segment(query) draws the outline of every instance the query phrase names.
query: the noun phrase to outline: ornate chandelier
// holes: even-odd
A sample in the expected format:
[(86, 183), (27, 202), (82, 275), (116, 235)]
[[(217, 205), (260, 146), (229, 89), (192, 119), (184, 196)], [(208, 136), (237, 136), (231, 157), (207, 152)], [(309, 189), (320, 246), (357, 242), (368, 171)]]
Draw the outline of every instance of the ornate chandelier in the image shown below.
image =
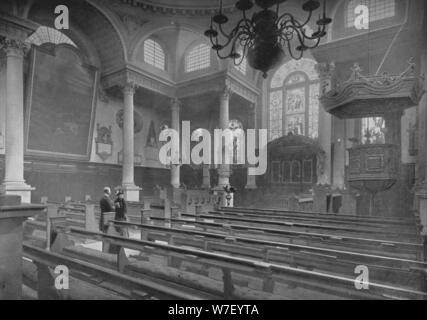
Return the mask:
[[(216, 51), (219, 58), (224, 59), (233, 59), (236, 65), (240, 65), (246, 56), (249, 64), (254, 69), (262, 71), (265, 79), (268, 71), (280, 64), (285, 56), (286, 48), (292, 58), (297, 60), (303, 57), (304, 51), (315, 48), (320, 44), (320, 40), (326, 35), (326, 27), (333, 21), (326, 14), (326, 0), (323, 3), (323, 14), (317, 20), (317, 31), (308, 34), (308, 24), (311, 20), (315, 11), (321, 6), (319, 1), (312, 0), (306, 1), (301, 8), (308, 13), (307, 19), (303, 22), (298, 21), (291, 13), (280, 14), (280, 4), (287, 0), (238, 0), (235, 6), (241, 12), (243, 16), (234, 28), (228, 33), (223, 29), (229, 19), (223, 12), (223, 0), (220, 0), (219, 13), (212, 17), (210, 27), (204, 34), (211, 39), (212, 49)], [(248, 11), (254, 7), (254, 3), (263, 10), (253, 13), (252, 18), (248, 18)], [(224, 42), (220, 43), (222, 37)]]

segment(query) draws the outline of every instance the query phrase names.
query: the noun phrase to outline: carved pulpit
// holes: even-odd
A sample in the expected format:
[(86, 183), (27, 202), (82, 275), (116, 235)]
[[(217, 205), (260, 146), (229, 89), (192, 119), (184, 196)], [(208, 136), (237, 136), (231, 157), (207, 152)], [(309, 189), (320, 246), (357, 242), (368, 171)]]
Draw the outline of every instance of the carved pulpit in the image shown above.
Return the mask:
[[(354, 65), (350, 79), (342, 84), (336, 84), (320, 98), (325, 110), (340, 119), (361, 119), (379, 117), (385, 120), (384, 141), (380, 142), (374, 140), (369, 132), (364, 133), (364, 139), (355, 141), (353, 147), (349, 149), (349, 165), (347, 179), (349, 186), (368, 195), (370, 201), (359, 201), (358, 208), (358, 214), (363, 214), (389, 216), (400, 216), (404, 214), (402, 204), (405, 200), (404, 179), (401, 167), (401, 119), (405, 110), (417, 105), (424, 93), (423, 86), (424, 79), (415, 75), (415, 65), (410, 61), (408, 67), (401, 75), (393, 75), (385, 74), (378, 76), (364, 76), (358, 64)], [(383, 205), (379, 205), (375, 200), (376, 196), (386, 191), (388, 192), (384, 197)], [(385, 208), (386, 201), (390, 206)], [(369, 203), (368, 209), (365, 204)]]

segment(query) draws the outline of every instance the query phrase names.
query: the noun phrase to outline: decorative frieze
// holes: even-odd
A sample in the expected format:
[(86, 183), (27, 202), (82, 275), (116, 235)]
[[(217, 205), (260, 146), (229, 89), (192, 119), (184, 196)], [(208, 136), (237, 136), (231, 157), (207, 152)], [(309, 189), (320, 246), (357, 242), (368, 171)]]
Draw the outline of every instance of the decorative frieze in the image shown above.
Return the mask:
[[(138, 7), (145, 11), (149, 11), (152, 13), (167, 15), (197, 16), (211, 16), (217, 13), (219, 6), (209, 7), (201, 5), (195, 6), (182, 6), (169, 4), (161, 1), (139, 0), (121, 0), (122, 2), (133, 6)], [(223, 13), (230, 14), (235, 11), (234, 2), (233, 5), (225, 5), (223, 9)], [(173, 1), (168, 2), (173, 4)]]
[(175, 87), (172, 83), (168, 84), (160, 80), (156, 79), (151, 75), (146, 74), (142, 71), (135, 71), (128, 68), (125, 68), (121, 70), (104, 76), (101, 81), (104, 89), (108, 89), (114, 87), (121, 87), (123, 90), (123, 83), (127, 84), (131, 83), (135, 86), (141, 87), (149, 90), (155, 92), (159, 93), (166, 96), (171, 97), (175, 96)]
[(188, 97), (197, 96), (211, 92), (216, 92), (229, 95), (233, 93), (238, 95), (251, 103), (256, 103), (260, 94), (259, 90), (257, 88), (251, 87), (232, 77), (225, 73), (221, 72), (213, 76), (212, 75), (187, 82), (184, 84), (178, 85), (177, 92), (177, 96), (182, 99)]

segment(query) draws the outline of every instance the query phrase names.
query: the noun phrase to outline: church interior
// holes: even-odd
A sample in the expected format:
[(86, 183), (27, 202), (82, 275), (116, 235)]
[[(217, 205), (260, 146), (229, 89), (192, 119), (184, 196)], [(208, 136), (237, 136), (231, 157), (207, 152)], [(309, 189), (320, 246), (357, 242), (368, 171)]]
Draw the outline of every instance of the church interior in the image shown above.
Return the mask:
[[(425, 77), (427, 70), (427, 2), (423, 0), (155, 0), (1, 0), (0, 11), (0, 300), (427, 300), (427, 99)], [(217, 130), (230, 133), (230, 163), (205, 157), (209, 148), (227, 157), (226, 150), (214, 142)], [(116, 200), (110, 210), (104, 210), (102, 201), (116, 196), (125, 200), (126, 218), (118, 218)], [(204, 161), (185, 161), (185, 150)], [(253, 170), (265, 159), (266, 169), (255, 175)], [(171, 144), (173, 132), (178, 133), (178, 152)], [(170, 145), (166, 161), (159, 156)], [(254, 139), (255, 149), (248, 145)]]

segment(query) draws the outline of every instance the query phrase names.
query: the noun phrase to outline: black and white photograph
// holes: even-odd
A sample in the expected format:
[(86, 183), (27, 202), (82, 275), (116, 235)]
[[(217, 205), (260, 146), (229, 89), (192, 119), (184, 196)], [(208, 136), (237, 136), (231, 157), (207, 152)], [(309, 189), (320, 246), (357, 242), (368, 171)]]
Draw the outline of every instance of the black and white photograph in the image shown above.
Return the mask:
[(162, 318), (224, 318), (228, 316), (268, 319), (287, 305), (280, 301), (395, 300), (427, 300), (427, 0), (0, 0), (0, 301), (82, 301), (141, 300), (137, 306)]

